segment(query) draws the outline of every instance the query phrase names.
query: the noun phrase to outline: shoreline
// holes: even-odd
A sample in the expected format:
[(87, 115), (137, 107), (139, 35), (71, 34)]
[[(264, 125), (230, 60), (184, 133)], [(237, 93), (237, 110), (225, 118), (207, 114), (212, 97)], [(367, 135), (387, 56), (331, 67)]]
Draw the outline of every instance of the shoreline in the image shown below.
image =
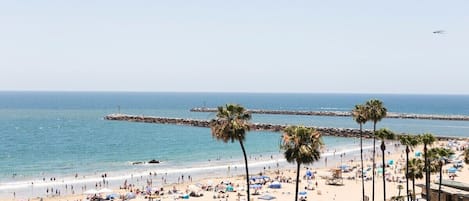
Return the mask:
[[(343, 154), (338, 152), (334, 155), (330, 153), (322, 155), (321, 159), (311, 165), (302, 165), (301, 171), (304, 172), (308, 168), (314, 170), (317, 178), (311, 182), (316, 182), (320, 184), (316, 189), (311, 191), (314, 200), (322, 201), (329, 200), (343, 200), (352, 197), (360, 198), (361, 180), (355, 179), (344, 179), (344, 186), (335, 186), (325, 185), (324, 177), (330, 174), (329, 169), (337, 167), (341, 164), (347, 164), (353, 167), (359, 165), (360, 161), (355, 159), (360, 155), (352, 151), (353, 154), (344, 154), (344, 158), (338, 156)], [(190, 181), (187, 179), (191, 172), (184, 172), (172, 173), (175, 179), (163, 184), (157, 182), (163, 175), (159, 173), (156, 175), (149, 175), (148, 172), (144, 172), (140, 175), (134, 175), (133, 179), (128, 179), (129, 184), (134, 184), (133, 189), (145, 189), (146, 184), (150, 179), (152, 188), (159, 188), (163, 187), (166, 191), (173, 188), (181, 190), (189, 188), (189, 186), (197, 184), (216, 183), (220, 181), (230, 181), (241, 186), (245, 183), (244, 176), (244, 166), (238, 166), (237, 172), (226, 173), (226, 164), (217, 171), (212, 171), (218, 167), (209, 167), (210, 174), (204, 175), (192, 176)], [(250, 162), (250, 170), (251, 176), (262, 173), (271, 177), (279, 176), (276, 171), (287, 177), (294, 178), (297, 165), (288, 163), (284, 161), (276, 161), (281, 158), (274, 158), (276, 159), (259, 161), (254, 163)], [(398, 141), (391, 141), (387, 143), (387, 148), (386, 160), (394, 160), (396, 164), (386, 170), (396, 177), (403, 174), (402, 169), (405, 165), (403, 163), (405, 157), (404, 146), (398, 145)], [(86, 197), (82, 192), (87, 189), (77, 189), (75, 194), (70, 194), (70, 190), (59, 196), (47, 196), (44, 194), (41, 196), (23, 197), (20, 193), (16, 193), (16, 198), (14, 199), (11, 193), (0, 196), (0, 201), (13, 200), (38, 200), (42, 197), (46, 200), (82, 200)], [(294, 182), (292, 183), (281, 183), (286, 187), (279, 190), (264, 188), (260, 192), (268, 192), (276, 196), (281, 200), (291, 199), (294, 194)], [(109, 181), (110, 185), (96, 188), (97, 189), (106, 187), (111, 189), (115, 192), (122, 193), (125, 191), (119, 188), (122, 180), (114, 180), (110, 176)], [(387, 182), (388, 197), (393, 196), (397, 194), (397, 185), (404, 185), (405, 189), (405, 183), (390, 182)], [(463, 182), (469, 180), (469, 169), (465, 166), (454, 180)], [(205, 196), (198, 198), (190, 198), (190, 200), (213, 200), (212, 195), (217, 195), (212, 192), (205, 192)], [(379, 175), (376, 180), (376, 186), (377, 194), (376, 198), (380, 199), (380, 191), (382, 191), (381, 177)], [(365, 150), (365, 164), (370, 165), (370, 159), (371, 149)], [(437, 141), (433, 147), (441, 147), (450, 142), (448, 141)], [(367, 180), (366, 185), (367, 196), (371, 193), (371, 182)], [(266, 168), (267, 165), (275, 162), (282, 162), (280, 167), (272, 167)], [(186, 181), (177, 182), (176, 177), (180, 178), (180, 174), (186, 175)], [(411, 155), (414, 157), (414, 152), (422, 150), (422, 144), (414, 149)], [(299, 188), (302, 188), (310, 185), (309, 181), (305, 183), (302, 181)], [(171, 196), (166, 195), (161, 197), (164, 200), (174, 200)], [(344, 177), (353, 177), (354, 173), (344, 173)], [(327, 167), (323, 160), (326, 157), (330, 159)], [(63, 183), (53, 187), (63, 190)], [(236, 194), (232, 194), (228, 200), (235, 200)], [(377, 161), (380, 161), (380, 151), (377, 151)], [(424, 183), (424, 179), (416, 181), (418, 185)], [(139, 195), (136, 200), (148, 200)], [(467, 148), (469, 141), (461, 141)], [(432, 173), (432, 182), (436, 179), (436, 175)], [(449, 178), (448, 173), (444, 173), (444, 179)], [(444, 169), (446, 170), (452, 164), (447, 164)], [(352, 193), (344, 195), (343, 190)], [(420, 188), (418, 188), (416, 193), (420, 193)], [(90, 189), (95, 187), (87, 187)]]
[[(165, 184), (177, 184), (177, 179), (180, 174), (190, 175), (194, 178), (202, 178), (210, 176), (215, 172), (217, 176), (223, 176), (227, 174), (227, 166), (231, 167), (231, 174), (244, 174), (244, 164), (242, 159), (198, 162), (191, 167), (186, 166), (176, 168), (169, 166), (149, 165), (147, 164), (135, 165), (140, 168), (134, 170), (130, 169), (108, 172), (103, 172), (85, 175), (80, 175), (76, 179), (73, 174), (67, 176), (57, 177), (55, 181), (50, 181), (49, 176), (44, 181), (40, 178), (36, 177), (29, 179), (14, 181), (10, 181), (0, 184), (0, 197), (11, 195), (14, 191), (18, 198), (22, 197), (22, 194), (28, 194), (24, 198), (28, 198), (44, 196), (47, 188), (60, 189), (60, 194), (71, 194), (70, 187), (73, 185), (75, 193), (80, 193), (100, 183), (104, 186), (104, 183), (108, 182), (107, 188), (118, 188), (126, 180), (132, 181), (140, 183), (146, 179), (152, 179), (157, 185), (163, 185), (163, 178), (168, 182)], [(283, 168), (289, 165), (284, 158), (282, 154), (272, 155), (259, 154), (261, 155), (251, 155), (249, 166), (252, 174), (256, 174), (264, 169)], [(340, 162), (339, 155), (343, 154), (356, 160), (360, 148), (354, 147), (350, 149), (337, 150), (334, 157), (334, 150), (329, 150), (321, 156), (329, 158), (329, 165)], [(369, 145), (363, 148), (368, 151), (373, 146)], [(102, 173), (108, 175), (103, 183)], [(320, 161), (317, 165), (324, 166), (324, 161)], [(149, 173), (155, 174), (156, 172), (157, 177), (151, 177)], [(346, 160), (345, 156), (342, 160)], [(67, 192), (66, 186), (69, 188)]]

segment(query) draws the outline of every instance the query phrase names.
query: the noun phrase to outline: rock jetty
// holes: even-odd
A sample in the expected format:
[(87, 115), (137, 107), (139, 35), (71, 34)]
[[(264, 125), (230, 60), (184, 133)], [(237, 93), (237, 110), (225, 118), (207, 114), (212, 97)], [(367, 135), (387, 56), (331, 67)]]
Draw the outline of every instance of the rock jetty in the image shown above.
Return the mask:
[[(199, 127), (210, 127), (210, 121), (206, 120), (189, 119), (177, 118), (159, 117), (151, 116), (135, 115), (119, 114), (111, 114), (104, 117), (105, 120), (136, 122), (148, 123), (167, 124), (181, 125)], [(358, 129), (344, 128), (340, 128), (318, 127), (309, 126), (310, 128), (314, 128), (318, 131), (325, 136), (350, 137), (359, 137), (360, 132)], [(260, 123), (253, 123), (249, 126), (251, 130), (266, 131), (279, 132), (289, 125), (272, 124)], [(366, 138), (372, 138), (372, 131), (368, 130), (364, 130), (362, 135)], [(438, 136), (437, 138), (442, 140), (455, 139), (461, 139), (452, 137)]]
[[(267, 110), (251, 109), (246, 110), (251, 113), (260, 114), (265, 114), (288, 115), (298, 115), (321, 116), (330, 116), (343, 117), (347, 117), (351, 116), (351, 112), (339, 111), (299, 111), (277, 110)], [(441, 120), (464, 121), (469, 121), (469, 116), (463, 115), (447, 115), (425, 114), (414, 114), (400, 113), (388, 112), (385, 118), (408, 119), (412, 119), (435, 120)], [(217, 109), (213, 108), (207, 108), (201, 107), (203, 108), (193, 108), (189, 111), (194, 112), (217, 112)]]

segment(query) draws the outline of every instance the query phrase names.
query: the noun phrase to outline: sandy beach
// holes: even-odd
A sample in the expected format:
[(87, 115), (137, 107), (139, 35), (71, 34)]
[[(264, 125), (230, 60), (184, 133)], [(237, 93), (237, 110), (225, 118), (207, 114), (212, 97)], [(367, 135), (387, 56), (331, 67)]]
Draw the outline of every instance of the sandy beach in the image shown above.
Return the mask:
[[(200, 197), (189, 197), (189, 200), (207, 201), (212, 200), (246, 200), (244, 175), (221, 177), (209, 177), (197, 179), (187, 178), (183, 181), (171, 183), (161, 186), (152, 185), (147, 179), (148, 187), (133, 186), (130, 182), (119, 186), (128, 185), (127, 189), (115, 188), (111, 189), (115, 195), (123, 195), (129, 192), (136, 194), (135, 200), (150, 200), (144, 191), (151, 190), (153, 200), (171, 200), (182, 199), (183, 196), (191, 193), (204, 194)], [(352, 159), (344, 155), (342, 164), (349, 166), (348, 170), (342, 173), (343, 185), (327, 185), (327, 178), (332, 176), (332, 170), (341, 165), (339, 160), (331, 160), (326, 167), (321, 165), (302, 166), (300, 174), (301, 180), (299, 187), (301, 192), (305, 192), (306, 200), (326, 201), (335, 200), (361, 200), (361, 178), (357, 177), (360, 161)], [(263, 179), (259, 178), (252, 182), (261, 183), (257, 188), (251, 188), (251, 193), (257, 193), (250, 198), (258, 201), (264, 195), (272, 195), (278, 200), (294, 200), (296, 171), (293, 165), (291, 167), (279, 169), (269, 168), (259, 172), (255, 172), (250, 176), (257, 176), (261, 174), (268, 177)], [(399, 191), (398, 186), (402, 185), (401, 195), (405, 193), (405, 181), (404, 177), (405, 167), (405, 156), (404, 147), (395, 142), (387, 142), (387, 148), (386, 161), (393, 160), (393, 164), (386, 168), (387, 178), (386, 186), (388, 198), (398, 195)], [(82, 189), (73, 194), (67, 189), (68, 195), (44, 195), (43, 197), (25, 198), (15, 194), (10, 197), (1, 197), (1, 201), (22, 200), (49, 200), (54, 201), (65, 200), (69, 201), (86, 200), (87, 195), (80, 193)], [(375, 198), (381, 201), (383, 190), (382, 175), (378, 174), (375, 180)], [(467, 165), (459, 169), (454, 180), (464, 182), (469, 181), (469, 169)], [(468, 146), (469, 140), (455, 142), (451, 148), (456, 151), (456, 157), (461, 153), (460, 148)], [(371, 178), (365, 182), (365, 189), (366, 195), (371, 197), (372, 182)], [(366, 156), (365, 169), (371, 166), (371, 150), (366, 150)], [(449, 142), (445, 141), (436, 142), (433, 147), (448, 147)], [(282, 188), (268, 188), (272, 182), (279, 182)], [(415, 158), (415, 152), (423, 150), (423, 146), (419, 146), (409, 155)], [(379, 166), (381, 159), (380, 150), (377, 149), (378, 156), (376, 160)], [(449, 174), (445, 171), (442, 179), (450, 179)], [(444, 166), (443, 171), (454, 165), (450, 163)], [(437, 174), (432, 174), (431, 181), (437, 180)], [(416, 180), (416, 184), (423, 184), (425, 179)], [(312, 172), (313, 177), (307, 178), (307, 173)], [(417, 186), (416, 190), (418, 197), (421, 190)], [(169, 191), (178, 192), (171, 195)], [(156, 190), (160, 194), (155, 196)], [(112, 193), (100, 193), (103, 195)], [(229, 185), (229, 189), (225, 188)]]

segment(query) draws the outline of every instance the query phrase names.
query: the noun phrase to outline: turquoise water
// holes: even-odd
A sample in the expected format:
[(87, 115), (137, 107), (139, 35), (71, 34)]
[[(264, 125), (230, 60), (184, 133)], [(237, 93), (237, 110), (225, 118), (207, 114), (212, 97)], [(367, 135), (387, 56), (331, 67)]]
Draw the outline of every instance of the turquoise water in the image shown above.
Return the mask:
[[(209, 119), (216, 117), (214, 113), (190, 113), (189, 108), (202, 106), (213, 107), (227, 103), (238, 103), (253, 109), (310, 110), (350, 111), (355, 104), (362, 103), (371, 98), (382, 99), (389, 111), (405, 113), (434, 114), (454, 114), (469, 115), (469, 96), (435, 95), (377, 95), (355, 94), (271, 94), (215, 93), (145, 93), (29, 92), (0, 92), (0, 136), (2, 140), (0, 148), (0, 187), (6, 183), (53, 177), (64, 177), (74, 175), (91, 175), (102, 172), (122, 172), (126, 170), (143, 171), (150, 167), (130, 165), (134, 161), (145, 161), (156, 159), (164, 162), (155, 168), (163, 171), (196, 167), (202, 168), (209, 160), (220, 165), (238, 163), (242, 157), (238, 142), (225, 144), (212, 139), (209, 129), (180, 126), (108, 121), (102, 120), (105, 115), (118, 112), (118, 105), (122, 113), (186, 118)], [(469, 122), (451, 121), (384, 119), (377, 127), (387, 127), (395, 131), (416, 133), (431, 132), (438, 135), (457, 136), (469, 136)], [(254, 115), (251, 122), (261, 122), (285, 124), (298, 124), (331, 127), (357, 128), (352, 118), (269, 115)], [(280, 133), (262, 132), (249, 132), (246, 141), (246, 149), (252, 160), (261, 156), (278, 155)], [(326, 137), (325, 142), (328, 150), (342, 150), (346, 147), (356, 148), (357, 139)], [(365, 128), (372, 128), (369, 123)]]

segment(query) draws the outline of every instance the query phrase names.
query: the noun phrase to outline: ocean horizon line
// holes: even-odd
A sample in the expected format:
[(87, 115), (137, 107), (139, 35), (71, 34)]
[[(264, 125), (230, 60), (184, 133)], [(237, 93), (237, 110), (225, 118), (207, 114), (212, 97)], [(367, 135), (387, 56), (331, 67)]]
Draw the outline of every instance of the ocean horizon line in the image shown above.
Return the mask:
[(305, 95), (391, 95), (414, 96), (469, 96), (469, 93), (425, 93), (403, 92), (398, 93), (390, 92), (339, 92), (306, 92), (284, 91), (275, 92), (265, 91), (168, 91), (134, 90), (9, 90), (1, 89), (0, 93), (133, 93), (144, 94), (146, 93), (151, 94), (155, 93), (168, 94), (192, 94), (190, 93), (199, 94), (261, 94), (284, 95), (292, 94)]

